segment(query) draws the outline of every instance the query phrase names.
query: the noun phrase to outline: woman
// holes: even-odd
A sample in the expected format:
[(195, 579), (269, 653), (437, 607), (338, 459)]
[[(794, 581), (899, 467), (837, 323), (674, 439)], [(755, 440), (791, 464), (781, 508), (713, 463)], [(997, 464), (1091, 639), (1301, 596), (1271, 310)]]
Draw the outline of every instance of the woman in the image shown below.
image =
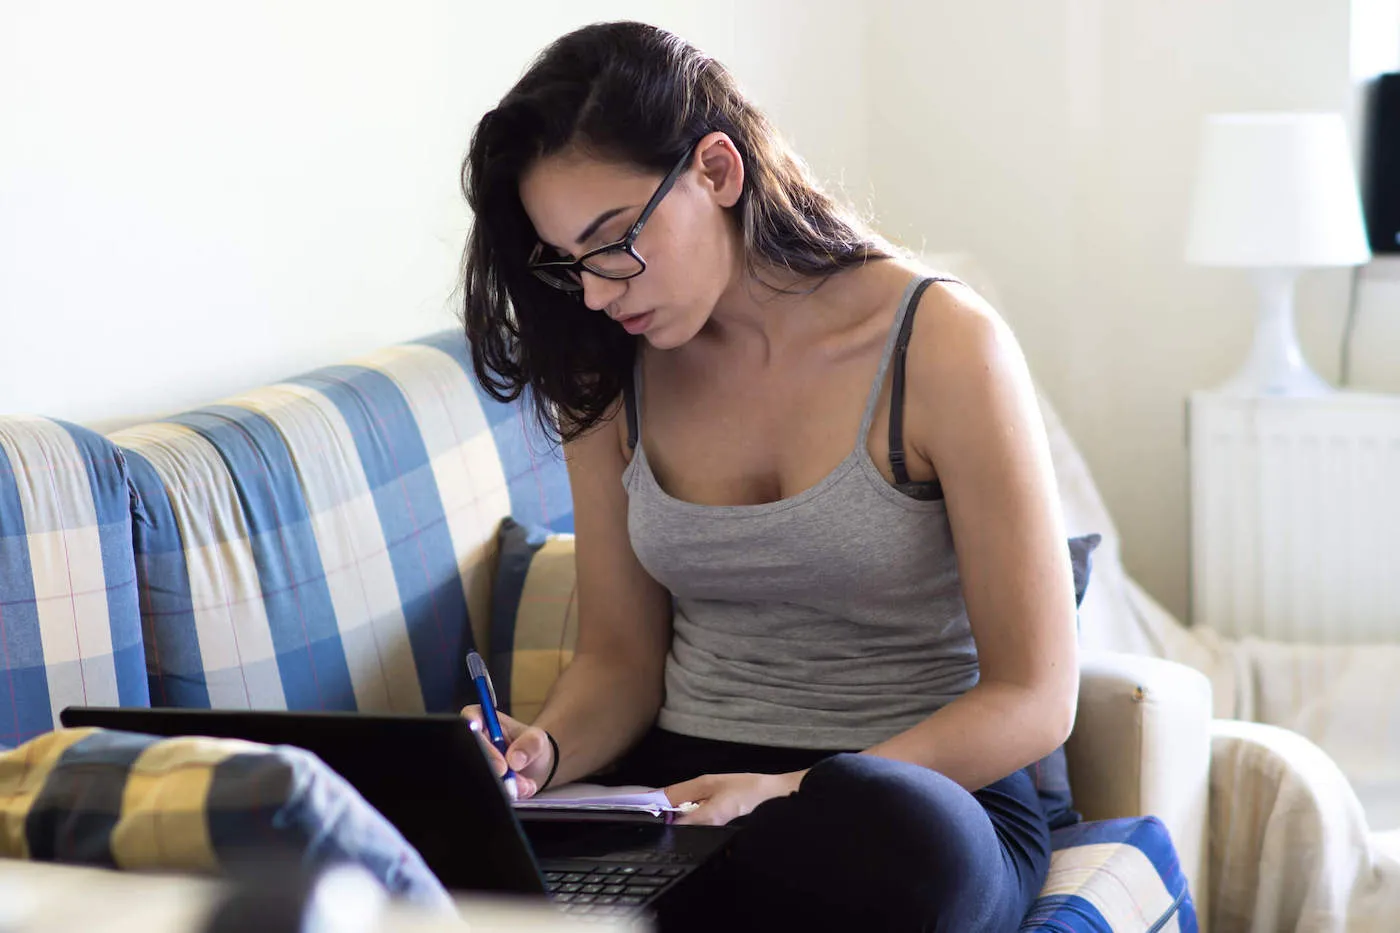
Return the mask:
[(587, 26), (554, 42), (475, 130), (463, 183), (476, 220), (465, 259), (465, 320), (478, 378), (503, 400), (531, 388), (545, 424), (564, 439), (575, 507), (579, 612), (577, 652), (534, 723), (504, 722), (522, 795), (618, 765), (614, 779), (663, 786), (671, 800), (699, 802), (687, 822), (722, 824), (743, 817), (729, 860), (681, 921), (970, 931), (1014, 929), (1043, 882), (1049, 859), (1048, 819), (1026, 768), (1061, 747), (1073, 724), (1077, 687), (1074, 589), (1043, 426), (1021, 352), (999, 316), (960, 282), (930, 281), (831, 200), (720, 65), (671, 34), (638, 23)]

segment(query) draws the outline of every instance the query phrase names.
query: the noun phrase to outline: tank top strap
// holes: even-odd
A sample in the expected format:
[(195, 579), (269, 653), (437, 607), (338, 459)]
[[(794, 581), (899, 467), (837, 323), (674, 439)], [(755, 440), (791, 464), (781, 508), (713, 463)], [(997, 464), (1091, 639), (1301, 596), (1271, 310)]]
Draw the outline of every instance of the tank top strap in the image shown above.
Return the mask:
[(623, 390), (625, 413), (627, 429), (627, 442), (629, 450), (635, 451), (638, 443), (640, 431), (640, 409), (638, 393), (641, 381), (641, 368), (642, 354), (637, 351), (633, 366), (628, 377), (624, 382)]
[(906, 349), (911, 330), (913, 309), (928, 286), (937, 281), (957, 281), (946, 277), (932, 276), (926, 277), (921, 276), (913, 278), (904, 291), (884, 348), (879, 365), (870, 388), (858, 435), (858, 443), (864, 446), (873, 422), (885, 378), (897, 354), (902, 356), (901, 341)]

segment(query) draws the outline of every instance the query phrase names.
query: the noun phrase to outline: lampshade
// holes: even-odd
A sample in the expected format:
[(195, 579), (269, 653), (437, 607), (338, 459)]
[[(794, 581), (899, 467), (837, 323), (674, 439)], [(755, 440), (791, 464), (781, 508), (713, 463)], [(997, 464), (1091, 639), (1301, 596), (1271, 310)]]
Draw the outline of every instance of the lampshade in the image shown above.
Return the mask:
[(1358, 265), (1370, 259), (1346, 128), (1339, 113), (1245, 113), (1210, 115), (1204, 121), (1186, 245), (1186, 260), (1195, 264), (1238, 267), (1301, 267)]

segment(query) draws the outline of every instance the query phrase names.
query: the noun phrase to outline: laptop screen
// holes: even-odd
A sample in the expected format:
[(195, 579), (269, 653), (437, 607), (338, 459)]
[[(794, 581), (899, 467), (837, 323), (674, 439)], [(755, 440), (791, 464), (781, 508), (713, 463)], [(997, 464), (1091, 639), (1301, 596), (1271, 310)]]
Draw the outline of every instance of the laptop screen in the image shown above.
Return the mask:
[(242, 739), (271, 745), (286, 744), (309, 750), (342, 776), (414, 846), (445, 886), (455, 890), (543, 894), (542, 877), (524, 833), (478, 741), (461, 718), (453, 715), (410, 716), (360, 713), (71, 707), (61, 711), (60, 722), (67, 727), (88, 726), (166, 736), (189, 735)]

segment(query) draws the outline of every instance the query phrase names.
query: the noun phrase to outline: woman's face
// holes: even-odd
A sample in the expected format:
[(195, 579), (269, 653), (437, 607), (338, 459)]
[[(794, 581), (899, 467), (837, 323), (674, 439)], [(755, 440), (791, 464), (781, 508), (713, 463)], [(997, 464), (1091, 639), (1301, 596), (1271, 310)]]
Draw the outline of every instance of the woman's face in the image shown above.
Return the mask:
[[(687, 168), (655, 207), (633, 246), (647, 266), (639, 276), (617, 281), (582, 272), (583, 302), (591, 309), (604, 312), (630, 333), (643, 335), (655, 348), (670, 349), (686, 343), (704, 326), (735, 271), (740, 242), (737, 228), (726, 209), (736, 203), (742, 186), (742, 162), (727, 136), (712, 133), (697, 146)], [(521, 176), (520, 194), (524, 208), (547, 251), (571, 258), (623, 239), (663, 180), (663, 176), (626, 164), (604, 161), (572, 149), (536, 160)]]

